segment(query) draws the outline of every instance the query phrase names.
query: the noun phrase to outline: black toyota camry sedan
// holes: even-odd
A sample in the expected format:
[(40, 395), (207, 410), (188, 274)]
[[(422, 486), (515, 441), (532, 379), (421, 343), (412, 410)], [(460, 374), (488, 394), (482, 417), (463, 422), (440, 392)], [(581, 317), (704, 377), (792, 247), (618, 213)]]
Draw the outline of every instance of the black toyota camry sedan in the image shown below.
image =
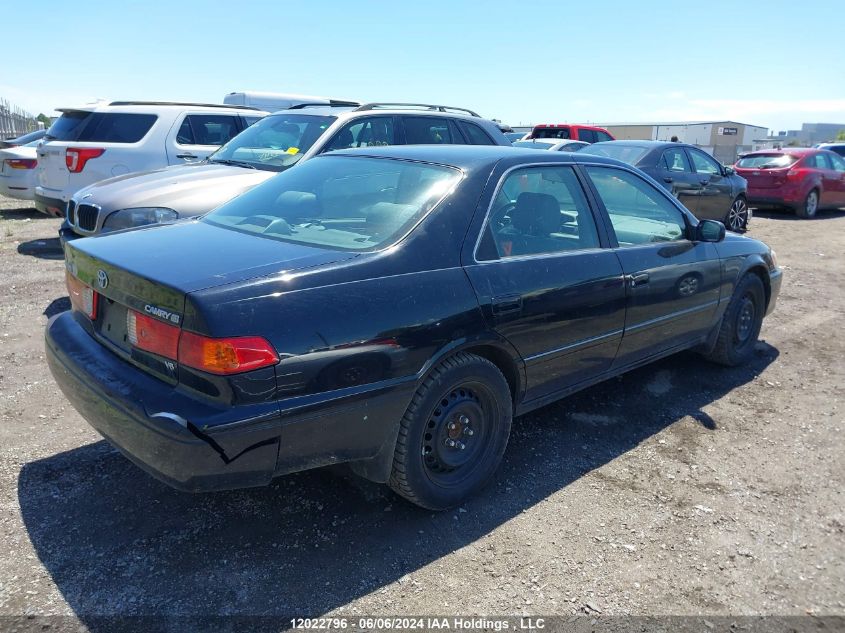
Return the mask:
[(704, 151), (692, 145), (673, 142), (637, 140), (623, 140), (596, 143), (577, 150), (624, 161), (646, 173), (674, 195), (700, 219), (713, 219), (722, 221), (730, 231), (741, 232), (747, 229), (749, 212), (747, 198), (747, 181), (735, 172), (733, 167), (724, 166)]
[(362, 477), (386, 484), (412, 502), (434, 510), (454, 506), (491, 479), (504, 454), (513, 417), (650, 361), (691, 347), (727, 366), (750, 358), (765, 315), (773, 309), (782, 278), (772, 251), (762, 242), (726, 233), (721, 222), (697, 220), (659, 184), (625, 163), (596, 156), (477, 146), (410, 146), (334, 152), (276, 176), (200, 219), (73, 241), (66, 250), (66, 277), (73, 310), (54, 316), (46, 328), (46, 346), (51, 371), (68, 399), (101, 434), (141, 468), (180, 489), (195, 491), (264, 485), (277, 475), (346, 461)]

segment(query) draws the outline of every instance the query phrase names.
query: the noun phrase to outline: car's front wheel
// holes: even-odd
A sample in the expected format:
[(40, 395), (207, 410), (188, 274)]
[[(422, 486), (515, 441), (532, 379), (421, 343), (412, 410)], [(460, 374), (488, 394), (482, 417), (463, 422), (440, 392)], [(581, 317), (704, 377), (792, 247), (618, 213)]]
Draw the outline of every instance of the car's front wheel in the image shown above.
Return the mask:
[(756, 274), (748, 273), (740, 280), (723, 317), (715, 347), (706, 357), (713, 361), (728, 366), (736, 366), (746, 362), (752, 357), (762, 324), (762, 320), (765, 312), (765, 290), (761, 279)]
[(512, 419), (512, 402), (509, 386), (501, 371), (490, 361), (472, 354), (461, 352), (445, 360), (434, 369), (419, 388), (401, 422), (389, 484), (394, 491), (408, 500), (427, 509), (442, 510), (456, 505), (488, 483), (499, 465), (508, 441)]
[(796, 213), (800, 218), (809, 219), (814, 217), (818, 209), (819, 198), (819, 194), (817, 190), (813, 188), (807, 195), (802, 205), (801, 205), (796, 209)]
[(725, 218), (725, 224), (726, 228), (734, 232), (742, 232), (747, 228), (748, 218), (748, 207), (746, 199), (742, 196), (738, 196), (733, 202)]

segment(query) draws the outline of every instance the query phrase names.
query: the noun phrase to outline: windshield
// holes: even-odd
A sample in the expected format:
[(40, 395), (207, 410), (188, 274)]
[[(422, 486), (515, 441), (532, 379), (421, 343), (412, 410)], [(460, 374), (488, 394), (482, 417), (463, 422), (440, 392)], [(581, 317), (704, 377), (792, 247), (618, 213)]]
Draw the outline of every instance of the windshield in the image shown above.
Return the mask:
[(514, 147), (531, 148), (535, 149), (548, 150), (559, 142), (557, 139), (551, 142), (545, 142), (541, 140), (536, 142), (529, 140), (526, 141), (519, 141), (512, 143)]
[(563, 128), (534, 128), (531, 135), (532, 138), (546, 138), (569, 139), (571, 138), (570, 132), (570, 128), (565, 127)]
[(303, 154), (314, 144), (331, 124), (337, 119), (333, 116), (319, 116), (299, 114), (281, 113), (265, 117), (233, 138), (209, 157), (209, 162), (227, 162), (242, 163), (254, 168), (272, 171), (284, 171), (298, 162)]
[(449, 193), (461, 177), (461, 172), (454, 168), (408, 161), (367, 157), (321, 156), (269, 180), (225, 204), (206, 216), (203, 221), (219, 226), (282, 241), (359, 252), (371, 251), (393, 244), (402, 237)]
[(798, 158), (794, 156), (786, 154), (758, 154), (744, 157), (737, 162), (737, 167), (744, 168), (769, 169), (785, 168), (790, 166), (797, 162)]
[(586, 153), (611, 158), (622, 161), (631, 165), (635, 165), (648, 151), (647, 147), (609, 142), (607, 143), (598, 143), (586, 146), (580, 149), (578, 153)]

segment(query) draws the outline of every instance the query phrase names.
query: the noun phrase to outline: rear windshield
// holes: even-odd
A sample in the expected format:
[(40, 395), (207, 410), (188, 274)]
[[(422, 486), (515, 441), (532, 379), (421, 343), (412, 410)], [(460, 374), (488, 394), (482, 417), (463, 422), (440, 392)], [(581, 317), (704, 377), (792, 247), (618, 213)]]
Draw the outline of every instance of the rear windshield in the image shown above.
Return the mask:
[(460, 178), (461, 172), (452, 168), (415, 162), (365, 157), (321, 156), (271, 179), (225, 204), (204, 217), (204, 221), (219, 226), (276, 240), (349, 251), (371, 251), (393, 244), (403, 236), (448, 194)]
[(155, 114), (117, 113), (100, 113), (81, 110), (64, 112), (52, 125), (47, 132), (46, 139), (59, 141), (82, 142), (134, 143), (140, 141), (151, 129), (157, 118)]
[(606, 143), (599, 143), (583, 147), (578, 153), (592, 154), (611, 158), (622, 161), (631, 165), (635, 165), (648, 151), (647, 147), (623, 144), (618, 144), (611, 142)]
[(793, 165), (799, 158), (791, 155), (779, 154), (759, 154), (747, 156), (740, 159), (737, 163), (737, 167), (744, 168), (769, 169), (784, 168)]
[(533, 138), (546, 138), (567, 139), (571, 139), (570, 128), (566, 127), (567, 128), (535, 128), (530, 136)]
[(268, 116), (257, 122), (233, 138), (209, 157), (209, 162), (240, 163), (254, 168), (272, 171), (282, 171), (296, 164), (302, 156), (320, 137), (337, 118), (333, 116), (320, 116), (282, 113)]
[(517, 141), (512, 143), (513, 147), (531, 148), (536, 149), (547, 150), (554, 146), (558, 141), (550, 142), (545, 142), (541, 141), (535, 142), (531, 140), (526, 141)]

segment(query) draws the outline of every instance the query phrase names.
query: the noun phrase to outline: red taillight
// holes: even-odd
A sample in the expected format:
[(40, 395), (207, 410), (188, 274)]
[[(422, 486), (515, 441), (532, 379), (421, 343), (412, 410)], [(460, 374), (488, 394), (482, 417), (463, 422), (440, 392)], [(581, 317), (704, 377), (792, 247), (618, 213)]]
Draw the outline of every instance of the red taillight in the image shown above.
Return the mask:
[(72, 308), (85, 314), (92, 320), (96, 319), (97, 307), (97, 293), (91, 288), (87, 286), (74, 276), (68, 271), (66, 271), (66, 284), (70, 299)]
[(177, 327), (130, 310), (127, 314), (127, 333), (129, 342), (135, 347), (177, 361), (181, 364), (210, 373), (225, 375), (244, 372), (276, 364), (279, 357), (269, 342), (260, 337), (211, 338), (181, 330)]
[(12, 169), (22, 169), (26, 170), (33, 169), (37, 166), (37, 159), (6, 159), (5, 164)]
[(802, 172), (802, 170), (798, 168), (792, 168), (794, 169), (790, 169), (786, 172), (786, 176), (789, 178), (795, 178), (801, 176)]
[(127, 338), (134, 347), (175, 360), (177, 360), (180, 328), (165, 323), (148, 316), (129, 310), (127, 314)]
[(71, 173), (78, 173), (82, 172), (87, 162), (102, 155), (106, 151), (102, 148), (66, 148), (66, 166)]
[(266, 340), (260, 337), (210, 338), (183, 331), (179, 344), (178, 360), (182, 364), (211, 373), (224, 375), (248, 371), (276, 364), (279, 360), (276, 352)]

